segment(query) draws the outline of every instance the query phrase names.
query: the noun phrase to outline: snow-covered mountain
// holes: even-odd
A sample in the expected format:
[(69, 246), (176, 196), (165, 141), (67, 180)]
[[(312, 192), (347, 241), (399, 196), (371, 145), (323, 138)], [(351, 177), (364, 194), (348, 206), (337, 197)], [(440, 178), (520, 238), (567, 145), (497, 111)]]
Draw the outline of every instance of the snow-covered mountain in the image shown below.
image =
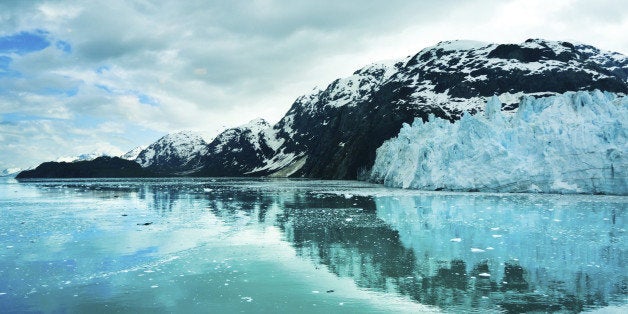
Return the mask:
[(428, 123), (418, 119), (412, 125), (404, 124), (398, 136), (385, 142), (377, 151), (377, 156), (370, 178), (388, 186), (429, 190), (440, 189), (470, 191), (519, 192), (628, 194), (628, 160), (625, 155), (628, 151), (628, 132), (625, 124), (628, 120), (628, 96), (617, 98), (615, 94), (609, 93), (581, 91), (537, 99), (531, 97), (523, 98), (515, 114), (507, 117), (501, 113), (502, 104), (496, 96), (487, 102), (484, 114), (464, 115), (461, 120), (453, 124), (446, 120), (432, 117)]
[(120, 158), (124, 159), (129, 160), (135, 161), (143, 150), (147, 148), (147, 146), (139, 146), (137, 147), (136, 147), (131, 150), (120, 156)]
[(277, 139), (275, 131), (268, 122), (262, 119), (255, 119), (246, 124), (225, 130), (207, 145), (207, 153), (202, 159), (202, 163), (206, 166), (194, 175), (203, 176), (237, 176), (248, 175), (252, 172), (267, 174), (271, 171), (264, 171), (263, 167), (268, 166), (272, 157), (276, 155), (277, 148), (282, 144), (282, 140)]
[(284, 117), (273, 128), (281, 145), (269, 164), (281, 166), (271, 170), (312, 178), (354, 179), (371, 168), (375, 159), (375, 150), (386, 140), (396, 136), (403, 123), (410, 123), (417, 117), (426, 120), (430, 114), (452, 121), (459, 120), (463, 112), (478, 113), (488, 98), (497, 95), (507, 112), (515, 109), (523, 95), (548, 96), (571, 91), (591, 91), (596, 89), (623, 94), (628, 93), (628, 58), (618, 53), (605, 52), (588, 45), (533, 39), (520, 44), (493, 44), (465, 41), (452, 41), (442, 42), (401, 60), (370, 65), (345, 78), (336, 80), (322, 90), (316, 90), (297, 99)]
[[(165, 174), (179, 174), (197, 170), (201, 167), (200, 161), (201, 157), (207, 155), (207, 144), (201, 135), (197, 133), (184, 131), (176, 133), (169, 134), (161, 138), (141, 151), (135, 160), (141, 166), (157, 173)], [(131, 151), (127, 154), (131, 155)]]
[(0, 177), (8, 177), (17, 175), (20, 172), (24, 170), (25, 169), (19, 168), (8, 168), (6, 169), (0, 170)]
[(106, 156), (114, 156), (118, 155), (118, 153), (107, 150), (102, 149), (87, 153), (86, 153), (75, 156), (68, 156), (60, 157), (54, 160), (56, 162), (66, 162), (68, 163), (80, 161), (88, 161), (93, 160), (99, 157)]

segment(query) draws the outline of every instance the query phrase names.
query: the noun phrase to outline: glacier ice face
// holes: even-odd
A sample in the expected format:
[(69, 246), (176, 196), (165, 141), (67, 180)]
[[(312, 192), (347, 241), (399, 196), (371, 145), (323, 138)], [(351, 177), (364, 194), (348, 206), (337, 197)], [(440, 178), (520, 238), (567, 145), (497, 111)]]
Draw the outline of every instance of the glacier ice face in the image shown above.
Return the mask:
[(388, 186), (418, 189), (505, 192), (583, 193), (628, 194), (628, 164), (624, 156), (628, 149), (625, 124), (628, 120), (628, 97), (598, 91), (590, 92), (579, 91), (538, 99), (530, 97), (522, 98), (517, 113), (507, 117), (500, 112), (501, 104), (497, 96), (489, 99), (483, 114), (472, 115), (466, 114), (455, 123), (433, 117), (426, 124), (417, 118), (412, 125), (404, 124), (397, 137), (387, 141), (377, 150), (377, 157), (371, 172), (371, 181), (382, 182)]

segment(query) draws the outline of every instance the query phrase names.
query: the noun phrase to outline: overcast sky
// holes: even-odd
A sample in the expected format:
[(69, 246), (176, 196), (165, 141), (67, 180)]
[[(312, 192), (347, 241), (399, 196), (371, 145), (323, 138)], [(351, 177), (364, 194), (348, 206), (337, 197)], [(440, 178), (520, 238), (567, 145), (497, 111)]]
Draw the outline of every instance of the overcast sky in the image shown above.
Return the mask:
[(364, 65), (381, 60), (401, 58), (444, 40), (458, 39), (518, 43), (530, 38), (577, 41), (594, 45), (602, 49), (628, 54), (628, 12), (625, 0), (579, 1), (575, 0), (465, 1), (370, 1), (366, 0), (256, 1), (38, 1), (2, 0), (0, 4), (0, 169), (32, 166), (44, 161), (101, 150), (122, 153), (138, 145), (149, 144), (167, 133), (182, 130), (202, 131), (211, 136), (228, 127), (237, 126), (259, 116), (274, 124), (287, 111), (295, 98), (317, 86), (323, 87), (336, 78), (347, 76)]

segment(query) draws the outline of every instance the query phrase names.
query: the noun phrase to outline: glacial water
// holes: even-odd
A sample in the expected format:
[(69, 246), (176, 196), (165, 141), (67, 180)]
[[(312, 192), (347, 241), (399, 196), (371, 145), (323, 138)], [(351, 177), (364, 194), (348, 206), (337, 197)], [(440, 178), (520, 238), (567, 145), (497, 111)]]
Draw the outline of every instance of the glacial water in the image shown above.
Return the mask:
[(423, 192), (387, 188), (362, 182), (255, 179), (47, 180), (19, 183), (12, 179), (0, 181), (0, 313), (29, 312), (62, 313), (66, 312), (235, 313), (404, 313), (437, 312), (454, 313), (585, 312), (628, 313), (625, 213), (628, 197), (600, 196)]

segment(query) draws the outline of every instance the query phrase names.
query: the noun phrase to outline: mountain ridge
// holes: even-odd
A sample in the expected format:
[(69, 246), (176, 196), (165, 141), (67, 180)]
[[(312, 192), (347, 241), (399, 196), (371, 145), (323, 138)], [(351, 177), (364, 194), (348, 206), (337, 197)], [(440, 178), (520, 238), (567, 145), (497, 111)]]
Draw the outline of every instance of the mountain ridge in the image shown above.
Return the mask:
[(243, 126), (225, 130), (210, 142), (205, 142), (195, 136), (188, 136), (189, 142), (174, 143), (151, 146), (140, 152), (136, 160), (145, 167), (164, 175), (221, 176), (284, 176), (329, 179), (355, 179), (368, 172), (375, 160), (375, 151), (387, 140), (397, 135), (403, 124), (412, 122), (416, 117), (426, 122), (430, 115), (453, 122), (459, 119), (466, 112), (473, 114), (483, 111), (484, 104), (490, 97), (497, 96), (502, 104), (502, 111), (506, 114), (512, 113), (523, 96), (542, 97), (556, 95), (566, 92), (600, 90), (621, 95), (628, 94), (628, 58), (620, 53), (604, 51), (585, 44), (537, 39), (530, 39), (518, 44), (502, 44), (460, 40), (444, 41), (401, 59), (374, 63), (357, 70), (350, 76), (334, 80), (324, 88), (316, 89), (297, 98), (283, 117), (273, 126), (260, 119)]
[[(447, 41), (424, 49), (413, 56), (394, 62), (389, 62), (386, 69), (374, 69), (371, 65), (355, 72), (351, 77), (334, 81), (326, 89), (297, 98), (288, 112), (275, 127), (279, 136), (285, 139), (284, 145), (277, 151), (295, 161), (307, 155), (307, 161), (293, 175), (314, 178), (337, 179), (354, 179), (363, 171), (371, 167), (375, 156), (375, 150), (383, 141), (396, 135), (402, 124), (412, 122), (416, 116), (426, 121), (430, 114), (452, 121), (458, 120), (464, 112), (476, 113), (482, 111), (482, 107), (487, 98), (497, 94), (504, 104), (504, 110), (510, 111), (516, 108), (518, 101), (523, 95), (548, 96), (574, 90), (593, 90), (598, 89), (626, 94), (628, 90), (628, 61), (625, 56), (616, 53), (604, 52), (590, 46), (540, 40), (529, 40), (521, 45), (524, 55), (540, 50), (540, 57), (531, 56), (523, 62), (516, 59), (504, 59), (504, 55), (487, 58), (490, 53), (503, 45), (461, 41)], [(567, 50), (572, 52), (566, 62), (547, 58), (553, 56), (557, 57)], [(398, 71), (392, 73), (385, 71), (392, 67)], [(346, 105), (342, 105), (346, 99), (352, 99)], [(586, 51), (580, 54), (576, 53), (578, 49)]]

